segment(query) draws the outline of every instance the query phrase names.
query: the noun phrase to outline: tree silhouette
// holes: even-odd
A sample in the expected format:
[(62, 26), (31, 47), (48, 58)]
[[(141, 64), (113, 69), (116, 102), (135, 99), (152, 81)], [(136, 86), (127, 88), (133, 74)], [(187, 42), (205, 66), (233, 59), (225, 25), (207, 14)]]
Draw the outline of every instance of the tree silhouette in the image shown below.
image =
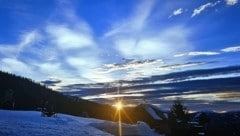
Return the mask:
[(172, 105), (170, 110), (169, 117), (169, 131), (167, 135), (174, 136), (191, 136), (193, 135), (189, 134), (190, 131), (188, 123), (189, 119), (188, 111), (186, 107), (183, 105), (182, 104), (180, 100), (176, 100)]
[(170, 116), (172, 119), (177, 120), (184, 121), (184, 122), (188, 121), (188, 111), (186, 106), (185, 108), (184, 104), (183, 106), (180, 100), (175, 100), (172, 106), (171, 107), (170, 112)]
[(198, 122), (202, 125), (204, 125), (210, 121), (210, 118), (205, 114), (207, 113), (201, 113), (201, 115), (199, 117)]
[(3, 97), (2, 98), (1, 106), (6, 109), (14, 109), (15, 103), (14, 95), (14, 91), (10, 89), (9, 89), (7, 90), (6, 90)]

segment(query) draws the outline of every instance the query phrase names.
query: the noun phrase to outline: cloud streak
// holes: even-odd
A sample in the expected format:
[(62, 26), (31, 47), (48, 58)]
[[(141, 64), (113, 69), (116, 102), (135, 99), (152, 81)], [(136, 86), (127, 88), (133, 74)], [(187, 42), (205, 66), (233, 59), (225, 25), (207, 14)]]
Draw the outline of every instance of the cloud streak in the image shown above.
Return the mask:
[(202, 13), (200, 12), (202, 12), (208, 8), (214, 7), (220, 3), (222, 1), (215, 1), (217, 2), (213, 3), (210, 2), (200, 6), (201, 7), (199, 7), (195, 9), (194, 10), (191, 17), (194, 17), (200, 14)]
[(118, 35), (119, 34), (137, 32), (142, 31), (146, 24), (146, 22), (154, 6), (155, 0), (145, 0), (136, 6), (135, 11), (129, 18), (123, 19), (124, 20), (119, 22), (114, 22), (111, 29), (103, 35), (106, 37), (109, 37)]
[(186, 62), (188, 63), (177, 64), (162, 66), (157, 68), (157, 70), (172, 70), (184, 68), (189, 67), (197, 66), (202, 65), (208, 63), (206, 62)]
[(105, 72), (112, 72), (120, 70), (131, 70), (136, 69), (147, 66), (159, 63), (159, 64), (163, 63), (163, 60), (159, 59), (154, 59), (138, 60), (132, 59), (128, 60), (124, 59), (125, 61), (124, 63), (114, 64), (106, 64), (101, 68), (97, 70), (99, 70)]
[(180, 8), (173, 11), (173, 13), (168, 17), (170, 18), (174, 16), (177, 16), (183, 13), (183, 11), (184, 13), (183, 8)]
[(217, 52), (204, 51), (206, 52), (195, 51), (197, 52), (191, 52), (180, 54), (174, 55), (174, 57), (178, 57), (191, 56), (207, 56), (218, 55), (221, 53)]
[(235, 46), (231, 47), (228, 47), (221, 50), (223, 52), (240, 52), (240, 46)]

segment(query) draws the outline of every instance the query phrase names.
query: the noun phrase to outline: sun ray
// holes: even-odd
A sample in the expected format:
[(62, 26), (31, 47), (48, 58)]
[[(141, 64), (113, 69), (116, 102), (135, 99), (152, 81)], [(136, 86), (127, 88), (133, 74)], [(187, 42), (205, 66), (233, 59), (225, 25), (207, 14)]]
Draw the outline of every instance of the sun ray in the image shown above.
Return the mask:
[(133, 124), (133, 121), (132, 120), (128, 115), (125, 110), (122, 110), (122, 111), (127, 118), (130, 122), (131, 123)]
[(114, 117), (114, 121), (117, 115), (118, 115), (118, 126), (119, 136), (122, 136), (122, 126), (121, 111), (123, 110), (123, 106), (122, 101), (118, 99), (118, 101), (112, 106), (115, 106), (116, 110)]

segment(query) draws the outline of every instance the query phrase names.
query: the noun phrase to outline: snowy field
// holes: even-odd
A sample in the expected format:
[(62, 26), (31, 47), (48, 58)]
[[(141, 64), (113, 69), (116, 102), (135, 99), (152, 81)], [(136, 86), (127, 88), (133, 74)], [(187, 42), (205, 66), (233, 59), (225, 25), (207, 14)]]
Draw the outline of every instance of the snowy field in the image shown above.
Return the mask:
[[(57, 114), (57, 117), (42, 117), (40, 112), (34, 111), (16, 111), (0, 110), (0, 136), (107, 136), (118, 135), (118, 123), (107, 121), (95, 119), (78, 117), (62, 114)], [(160, 136), (155, 133), (144, 123), (139, 123), (135, 125), (124, 124), (122, 125), (123, 135), (147, 136)]]

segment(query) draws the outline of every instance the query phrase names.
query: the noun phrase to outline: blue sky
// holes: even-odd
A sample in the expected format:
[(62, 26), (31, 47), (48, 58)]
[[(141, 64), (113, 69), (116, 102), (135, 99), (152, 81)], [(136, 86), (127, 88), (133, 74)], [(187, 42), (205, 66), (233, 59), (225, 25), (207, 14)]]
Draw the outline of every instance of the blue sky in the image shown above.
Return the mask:
[(184, 0), (180, 2), (177, 0), (167, 1), (169, 0), (105, 0), (101, 1), (97, 0), (24, 0), (20, 1), (14, 0), (0, 0), (0, 70), (10, 72), (27, 77), (39, 82), (53, 83), (56, 86), (49, 86), (54, 89), (63, 90), (64, 86), (75, 84), (90, 84), (116, 81), (121, 80), (131, 81), (169, 73), (195, 69), (206, 69), (238, 65), (240, 61), (240, 26), (240, 5), (238, 0), (206, 0), (192, 1)]

